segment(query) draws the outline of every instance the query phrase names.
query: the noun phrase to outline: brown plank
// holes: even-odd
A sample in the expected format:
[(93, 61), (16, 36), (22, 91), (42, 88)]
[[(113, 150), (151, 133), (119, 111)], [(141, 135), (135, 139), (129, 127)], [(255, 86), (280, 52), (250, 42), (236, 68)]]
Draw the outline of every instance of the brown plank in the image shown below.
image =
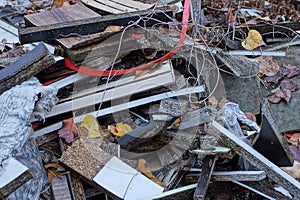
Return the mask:
[(35, 26), (41, 26), (59, 23), (65, 22), (69, 22), (77, 20), (99, 17), (100, 15), (85, 6), (81, 3), (79, 3), (69, 6), (65, 6), (61, 8), (57, 8), (49, 11), (46, 11), (34, 14), (28, 15), (25, 16), (25, 20), (29, 22), (31, 24)]
[(202, 171), (200, 177), (199, 177), (196, 189), (194, 193), (194, 200), (200, 200), (204, 199), (205, 195), (207, 191), (210, 180), (214, 167), (217, 157), (218, 156), (213, 155), (209, 155), (203, 158)]
[[(19, 29), (19, 39), (21, 43), (30, 43), (40, 41), (51, 41), (60, 38), (68, 37), (78, 35), (84, 35), (91, 34), (99, 32), (104, 31), (106, 27), (110, 25), (121, 26), (127, 26), (129, 22), (136, 21), (142, 17), (149, 14), (149, 10), (143, 11), (136, 11), (129, 14), (127, 13), (116, 15), (106, 15), (108, 16), (90, 18), (89, 20), (84, 19), (73, 21), (35, 27), (31, 27)], [(170, 21), (170, 16), (172, 16), (172, 12), (170, 8), (166, 7), (158, 8), (153, 11), (153, 14), (150, 19), (145, 22), (143, 21), (139, 22), (139, 25), (144, 26), (151, 26), (157, 23), (157, 19), (158, 20), (166, 22)]]

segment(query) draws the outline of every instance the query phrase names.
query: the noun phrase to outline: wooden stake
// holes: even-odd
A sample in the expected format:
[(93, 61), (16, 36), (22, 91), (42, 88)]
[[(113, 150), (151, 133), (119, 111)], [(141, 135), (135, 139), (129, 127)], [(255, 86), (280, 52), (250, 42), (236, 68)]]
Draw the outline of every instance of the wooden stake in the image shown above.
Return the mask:
[(209, 155), (203, 158), (202, 171), (200, 177), (199, 177), (196, 189), (194, 193), (194, 200), (200, 200), (204, 199), (205, 195), (207, 191), (211, 176), (212, 173), (214, 168), (215, 163), (217, 159), (217, 156), (213, 155)]

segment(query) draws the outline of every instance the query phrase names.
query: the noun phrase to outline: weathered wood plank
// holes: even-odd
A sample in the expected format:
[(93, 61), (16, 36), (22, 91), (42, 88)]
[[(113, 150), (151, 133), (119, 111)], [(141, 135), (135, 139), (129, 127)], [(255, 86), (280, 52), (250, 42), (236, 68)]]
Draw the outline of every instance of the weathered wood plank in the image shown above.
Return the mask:
[(59, 23), (75, 21), (76, 20), (88, 19), (89, 18), (99, 17), (101, 16), (92, 10), (86, 7), (81, 3), (77, 3), (75, 4), (70, 6), (66, 6), (48, 11), (46, 9), (46, 11), (28, 15), (25, 15), (24, 19), (25, 19), (26, 26), (31, 25), (38, 26), (42, 26)]
[(215, 163), (217, 159), (217, 156), (213, 155), (208, 155), (203, 158), (202, 171), (200, 177), (199, 177), (196, 189), (194, 193), (194, 200), (200, 200), (204, 199), (205, 195), (207, 191), (211, 176), (212, 173), (214, 168)]
[(296, 197), (300, 199), (300, 183), (293, 178), (263, 156), (239, 138), (219, 124), (218, 122), (214, 121), (211, 124), (214, 129), (214, 133), (221, 138), (223, 143), (225, 144), (233, 150), (238, 154), (249, 161), (253, 166), (260, 170), (265, 171), (270, 178), (280, 185), (285, 188)]
[(83, 1), (83, 2), (98, 9), (113, 13), (113, 14), (117, 14), (126, 12), (130, 12), (137, 11), (137, 9), (127, 6), (126, 5), (126, 4), (123, 5), (113, 1), (109, 0), (87, 0)]
[[(123, 14), (115, 15), (109, 15), (101, 17), (97, 17), (86, 20), (86, 19), (69, 22), (60, 23), (44, 26), (23, 28), (19, 29), (19, 38), (21, 43), (30, 43), (40, 41), (50, 41), (55, 39), (77, 35), (85, 35), (104, 31), (108, 25), (127, 26), (129, 22), (136, 21), (145, 16), (149, 14), (149, 9), (144, 11), (139, 11), (133, 12), (128, 15), (127, 13)], [(157, 20), (169, 22), (170, 21), (169, 17), (172, 16), (172, 11), (168, 8), (164, 7), (155, 10), (153, 14), (149, 20), (139, 22), (138, 25), (145, 26), (151, 26), (157, 23)]]
[(55, 63), (54, 57), (51, 55), (46, 47), (43, 43), (41, 43), (31, 51), (26, 54), (21, 58), (7, 67), (1, 70), (0, 73), (0, 94), (9, 89), (17, 85), (22, 82), (27, 80), (36, 74), (49, 67), (53, 64)]

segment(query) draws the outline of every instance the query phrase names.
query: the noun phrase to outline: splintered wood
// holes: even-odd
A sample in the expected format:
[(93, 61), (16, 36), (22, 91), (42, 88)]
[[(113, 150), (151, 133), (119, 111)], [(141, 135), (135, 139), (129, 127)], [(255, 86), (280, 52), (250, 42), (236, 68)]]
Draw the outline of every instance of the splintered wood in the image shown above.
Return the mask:
[(60, 160), (58, 160), (68, 167), (76, 171), (83, 176), (91, 180), (95, 177), (95, 176), (105, 164), (109, 161), (112, 156), (98, 147), (98, 145), (94, 144), (91, 142), (83, 140), (76, 140), (72, 145), (72, 146), (67, 149), (63, 154)]

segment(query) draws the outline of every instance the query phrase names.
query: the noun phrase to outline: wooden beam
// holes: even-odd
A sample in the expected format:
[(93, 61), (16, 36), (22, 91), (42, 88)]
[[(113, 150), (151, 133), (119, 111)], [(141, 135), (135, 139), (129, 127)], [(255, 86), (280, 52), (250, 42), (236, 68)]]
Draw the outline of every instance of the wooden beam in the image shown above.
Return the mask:
[(206, 193), (210, 182), (211, 175), (213, 171), (215, 163), (217, 159), (217, 156), (213, 155), (208, 155), (203, 158), (202, 171), (200, 177), (199, 177), (196, 189), (194, 193), (194, 200), (200, 200), (204, 199)]
[(0, 71), (0, 94), (9, 89), (21, 83), (22, 82), (27, 80), (36, 74), (49, 67), (53, 64), (55, 63), (54, 57), (51, 55), (46, 47), (43, 43), (41, 43), (37, 46), (31, 51), (26, 54), (21, 58), (7, 67), (1, 70)]
[(211, 124), (214, 129), (214, 134), (220, 137), (221, 141), (234, 151), (242, 157), (249, 161), (253, 166), (260, 170), (265, 171), (270, 178), (280, 185), (285, 188), (296, 197), (300, 199), (300, 183), (293, 178), (267, 159), (254, 149), (239, 138), (225, 128), (214, 120)]
[[(78, 35), (84, 35), (91, 34), (104, 31), (106, 27), (110, 25), (121, 26), (127, 26), (131, 22), (138, 21), (141, 17), (145, 17), (149, 16), (146, 21), (141, 20), (137, 25), (144, 26), (151, 26), (157, 23), (157, 20), (166, 22), (170, 21), (170, 17), (172, 16), (172, 11), (167, 7), (162, 7), (164, 8), (159, 8), (154, 11), (150, 10), (132, 12), (129, 14), (127, 13), (115, 15), (109, 15), (101, 17), (97, 17), (86, 20), (86, 19), (69, 22), (59, 23), (45, 26), (22, 28), (19, 29), (19, 39), (22, 44), (35, 42), (40, 41), (51, 41), (60, 38), (68, 37)], [(154, 14), (150, 16), (151, 12)]]

